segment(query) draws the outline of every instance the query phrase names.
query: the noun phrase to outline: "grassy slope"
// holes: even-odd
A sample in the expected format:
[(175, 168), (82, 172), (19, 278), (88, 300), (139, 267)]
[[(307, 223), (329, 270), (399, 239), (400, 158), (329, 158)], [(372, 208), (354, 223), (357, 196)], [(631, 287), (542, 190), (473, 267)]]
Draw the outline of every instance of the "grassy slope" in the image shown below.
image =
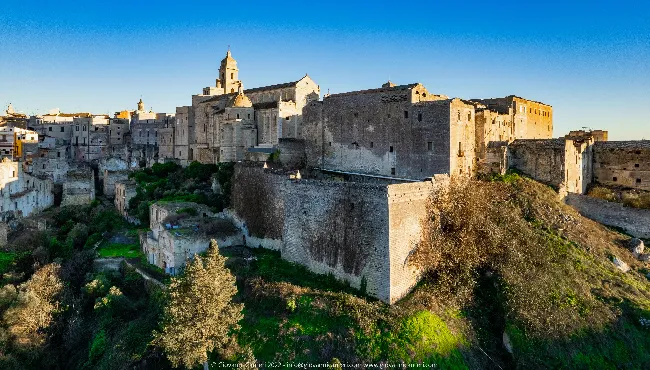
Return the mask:
[[(650, 318), (650, 285), (645, 277), (646, 269), (623, 247), (628, 238), (584, 218), (557, 200), (557, 195), (549, 188), (531, 181), (514, 177), (499, 186), (515, 186), (520, 201), (524, 200), (535, 212), (527, 227), (545, 237), (545, 247), (529, 253), (547, 253), (551, 256), (523, 255), (524, 260), (548, 259), (551, 267), (537, 273), (533, 267), (511, 280), (524, 282), (522, 286), (507, 285), (508, 277), (479, 273), (469, 299), (455, 299), (442, 292), (435, 280), (424, 281), (407, 297), (393, 306), (387, 306), (327, 277), (312, 275), (303, 268), (281, 260), (275, 252), (243, 249), (228, 249), (223, 252), (230, 257), (229, 266), (238, 278), (239, 298), (246, 306), (239, 343), (251, 347), (258, 361), (289, 361), (330, 362), (334, 357), (344, 363), (371, 362), (434, 362), (441, 368), (559, 368), (649, 368), (650, 362), (650, 331), (639, 323), (640, 318)], [(519, 290), (538, 294), (543, 305), (527, 307), (518, 294)], [(630, 264), (633, 270), (626, 274), (618, 272), (609, 260), (613, 254)], [(514, 357), (503, 349), (502, 336), (505, 329), (514, 346)], [(540, 279), (535, 283), (525, 284), (526, 279)], [(544, 328), (544, 321), (554, 330)]]

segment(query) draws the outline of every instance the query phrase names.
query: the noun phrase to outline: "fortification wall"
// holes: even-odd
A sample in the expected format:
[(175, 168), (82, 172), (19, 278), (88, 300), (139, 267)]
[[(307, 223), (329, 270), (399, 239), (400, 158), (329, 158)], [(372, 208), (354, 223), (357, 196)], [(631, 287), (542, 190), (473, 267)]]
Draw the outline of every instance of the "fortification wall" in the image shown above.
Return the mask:
[(640, 141), (599, 141), (593, 144), (593, 160), (594, 182), (608, 186), (621, 186), (636, 189), (650, 191), (650, 140), (642, 140)]
[(388, 224), (387, 190), (385, 186), (343, 182), (301, 180), (290, 182), (284, 195), (285, 203), (292, 208), (285, 208), (285, 214), (282, 253), (282, 258), (305, 265), (312, 271), (323, 274), (331, 273), (338, 278), (350, 282), (353, 287), (360, 288), (363, 279), (366, 280), (368, 293), (385, 301), (390, 301), (389, 267), (387, 261), (389, 242), (387, 223)]
[(289, 175), (280, 175), (269, 171), (265, 171), (261, 164), (256, 166), (236, 165), (232, 182), (231, 199), (233, 209), (242, 222), (242, 226), (246, 228), (250, 236), (261, 239), (282, 240), (284, 217), (284, 206), (283, 194), (286, 190), (285, 185)]
[(305, 144), (304, 140), (296, 139), (291, 139), (281, 138), (278, 145), (279, 155), (279, 159), (283, 166), (290, 168), (302, 168), (306, 165), (305, 150)]
[[(448, 177), (442, 177), (436, 176), (434, 181), (388, 185), (387, 190), (389, 243), (388, 254), (388, 261), (390, 281), (390, 289), (388, 302), (394, 303), (408, 293), (417, 283), (421, 276), (421, 271), (409, 264), (408, 259), (421, 240), (421, 221), (426, 218), (428, 200), (432, 192), (439, 187), (448, 185)], [(384, 229), (387, 225), (382, 225)]]
[(581, 215), (603, 224), (623, 229), (627, 233), (635, 237), (649, 239), (650, 237), (650, 210), (625, 207), (621, 203), (610, 202), (584, 195), (576, 194), (568, 194), (565, 199), (565, 202), (575, 208)]
[(566, 145), (564, 139), (543, 139), (541, 140), (515, 140), (508, 148), (508, 163), (510, 168), (514, 168), (531, 177), (539, 181), (559, 188), (563, 184), (565, 177), (565, 155)]
[(290, 179), (289, 173), (267, 169), (257, 166), (237, 165), (235, 171), (235, 180), (233, 190), (233, 201), (234, 213), (227, 212), (247, 237), (247, 244), (254, 247), (261, 246), (280, 250), (284, 259), (304, 265), (316, 273), (331, 274), (350, 283), (353, 287), (360, 288), (365, 285), (366, 292), (386, 302), (394, 302), (409, 292), (419, 278), (419, 273), (407, 264), (408, 257), (421, 238), (420, 222), (425, 215), (427, 199), (433, 189), (446, 183), (448, 177), (435, 177), (433, 181), (395, 184), (366, 183), (304, 179), (300, 180)]

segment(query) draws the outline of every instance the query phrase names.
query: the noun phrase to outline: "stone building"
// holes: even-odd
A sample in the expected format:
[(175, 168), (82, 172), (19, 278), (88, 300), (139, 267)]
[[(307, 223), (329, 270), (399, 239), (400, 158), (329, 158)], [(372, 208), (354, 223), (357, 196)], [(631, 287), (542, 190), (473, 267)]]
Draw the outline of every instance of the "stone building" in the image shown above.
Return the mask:
[(5, 111), (5, 115), (0, 115), (0, 126), (16, 127), (23, 128), (27, 128), (28, 117), (24, 114), (16, 112), (12, 104), (10, 103)]
[[(0, 127), (0, 157), (20, 158), (29, 150), (31, 155), (36, 151), (38, 142), (38, 133), (34, 131), (22, 128), (11, 126)], [(23, 147), (29, 147), (28, 148), (23, 154)]]
[(164, 146), (161, 150), (160, 158), (175, 159), (183, 165), (195, 160), (204, 163), (226, 162), (244, 159), (248, 150), (257, 147), (275, 147), (281, 138), (298, 138), (301, 133), (303, 107), (311, 101), (319, 99), (320, 87), (307, 75), (297, 81), (245, 90), (238, 74), (237, 63), (229, 50), (220, 65), (219, 76), (214, 86), (204, 88), (201, 94), (192, 96), (192, 106), (177, 107), (176, 116), (177, 120), (174, 130), (166, 129), (163, 134)]
[(115, 185), (115, 196), (114, 203), (116, 208), (121, 215), (128, 219), (129, 217), (128, 211), (129, 209), (129, 202), (136, 194), (137, 185), (135, 181), (127, 179), (124, 180), (116, 181), (114, 187)]
[(53, 184), (50, 180), (24, 173), (22, 166), (19, 162), (9, 160), (8, 158), (4, 158), (0, 163), (0, 218), (4, 221), (10, 218), (25, 217), (48, 208), (54, 204), (53, 189)]
[(411, 179), (424, 179), (435, 174), (467, 175), (473, 173), (475, 149), (474, 151), (475, 110), (473, 105), (460, 99), (450, 99), (446, 96), (430, 94), (423, 85), (417, 83), (397, 86), (389, 82), (380, 88), (330, 95), (318, 102), (311, 103), (304, 110), (302, 137), (305, 141), (308, 165), (319, 168)]
[(552, 106), (516, 96), (512, 95), (503, 98), (477, 99), (471, 99), (476, 108), (476, 132), (475, 143), (477, 160), (484, 161), (486, 154), (486, 147), (492, 142), (511, 142), (518, 139), (551, 139), (553, 134), (553, 115)]
[(89, 166), (81, 166), (77, 168), (71, 169), (67, 172), (66, 178), (63, 184), (63, 190), (61, 206), (76, 205), (83, 205), (90, 204), (95, 198), (95, 180), (94, 171)]
[(106, 156), (108, 152), (109, 138), (109, 116), (101, 115), (103, 116), (79, 117), (73, 118), (73, 128), (71, 149), (72, 159), (76, 161), (87, 162), (98, 160)]
[(408, 293), (420, 278), (420, 271), (408, 264), (408, 258), (420, 240), (421, 221), (426, 215), (427, 199), (433, 190), (448, 183), (448, 176), (436, 176), (431, 180), (425, 181), (401, 182), (390, 184), (291, 178), (288, 173), (251, 165), (237, 164), (232, 197), (235, 216), (246, 238), (246, 244), (252, 247), (262, 247), (280, 250), (282, 258), (305, 266), (315, 273), (332, 274), (359, 289), (363, 284), (369, 294), (385, 302), (393, 303)]
[(593, 144), (593, 162), (594, 182), (607, 186), (620, 187), (650, 191), (650, 140), (641, 140), (639, 141), (598, 141)]
[(63, 184), (70, 166), (68, 159), (68, 145), (52, 145), (52, 147), (40, 147), (37, 155), (32, 157), (31, 161), (27, 162), (28, 171), (37, 176), (44, 176), (51, 179), (56, 184)]
[(219, 215), (211, 212), (207, 206), (189, 202), (158, 202), (151, 205), (150, 210), (150, 231), (139, 236), (143, 252), (150, 263), (164, 269), (166, 273), (174, 275), (180, 272), (187, 259), (191, 258), (196, 254), (203, 252), (208, 248), (211, 239), (215, 239), (220, 247), (235, 245), (241, 243), (242, 237), (241, 233), (230, 220)]

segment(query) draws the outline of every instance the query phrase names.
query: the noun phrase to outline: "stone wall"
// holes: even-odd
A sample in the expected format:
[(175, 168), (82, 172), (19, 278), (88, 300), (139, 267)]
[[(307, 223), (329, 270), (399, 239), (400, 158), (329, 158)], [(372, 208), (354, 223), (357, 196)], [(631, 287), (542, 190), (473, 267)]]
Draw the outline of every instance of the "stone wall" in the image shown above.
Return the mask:
[(289, 174), (284, 176), (270, 171), (264, 171), (261, 166), (236, 165), (232, 182), (233, 186), (231, 196), (232, 208), (244, 224), (251, 236), (263, 239), (280, 240), (282, 237), (284, 221), (284, 206), (283, 195), (286, 191), (285, 187)]
[(565, 155), (566, 145), (564, 139), (541, 139), (539, 140), (516, 140), (508, 146), (508, 158), (509, 168), (516, 169), (538, 181), (560, 188), (564, 182), (565, 176)]
[(382, 224), (383, 227), (388, 229), (389, 235), (388, 261), (390, 281), (388, 298), (384, 301), (394, 303), (408, 293), (420, 279), (421, 273), (418, 269), (408, 264), (408, 259), (420, 242), (422, 232), (421, 227), (422, 221), (427, 217), (427, 206), (428, 200), (434, 190), (441, 186), (447, 186), (449, 178), (445, 176), (435, 176), (432, 181), (387, 185), (388, 224)]
[(642, 140), (640, 141), (599, 141), (593, 144), (593, 160), (594, 182), (608, 186), (620, 186), (628, 188), (650, 191), (650, 140)]
[(574, 194), (570, 194), (565, 197), (565, 202), (575, 208), (582, 215), (593, 220), (606, 225), (623, 229), (626, 233), (639, 238), (650, 239), (650, 210), (626, 207), (622, 204), (603, 200), (584, 195)]
[(137, 194), (137, 186), (135, 181), (131, 180), (123, 180), (115, 183), (115, 198), (114, 202), (115, 206), (119, 213), (123, 215), (125, 218), (129, 219), (128, 210), (129, 201)]
[[(224, 247), (242, 244), (242, 232), (234, 225), (228, 217), (211, 212), (207, 206), (189, 202), (159, 202), (151, 205), (150, 210), (150, 225), (151, 231), (140, 235), (141, 247), (149, 262), (165, 270), (165, 272), (174, 275), (180, 272), (188, 258), (206, 251), (212, 239), (216, 240), (220, 247)], [(168, 217), (178, 215), (179, 210), (191, 208), (196, 211), (197, 215), (187, 215), (183, 218), (172, 221)], [(202, 222), (207, 220), (212, 222), (211, 230), (204, 230)]]
[(305, 179), (292, 179), (290, 172), (240, 164), (236, 166), (233, 193), (234, 219), (240, 220), (236, 223), (244, 232), (250, 245), (256, 247), (258, 243), (252, 244), (250, 235), (264, 239), (267, 245), (280, 246), (282, 258), (306, 266), (312, 271), (323, 274), (330, 273), (359, 289), (364, 283), (368, 293), (386, 302), (393, 303), (405, 295), (419, 280), (419, 272), (407, 265), (407, 258), (420, 240), (420, 222), (425, 215), (427, 198), (433, 189), (447, 182), (448, 176), (436, 176), (430, 181), (393, 184)]
[(283, 235), (282, 258), (308, 267), (311, 271), (323, 274), (332, 273), (338, 278), (350, 282), (352, 286), (359, 288), (363, 279), (367, 280), (367, 293), (386, 301), (390, 301), (390, 268), (388, 263), (389, 245), (387, 191), (385, 186), (340, 182), (302, 180), (289, 183), (284, 199), (285, 204), (291, 204), (291, 208), (286, 208)]
[(278, 148), (279, 152), (279, 160), (282, 165), (286, 167), (293, 168), (302, 168), (306, 165), (305, 150), (305, 145), (304, 140), (296, 139), (286, 139), (284, 138), (279, 140)]
[(82, 168), (70, 170), (64, 183), (63, 184), (63, 194), (61, 206), (76, 205), (83, 205), (91, 203), (95, 198), (95, 182), (94, 173), (92, 169), (88, 167), (82, 167)]
[(129, 171), (125, 170), (110, 171), (105, 168), (102, 180), (103, 188), (103, 194), (109, 198), (114, 198), (116, 195), (116, 188), (115, 186), (117, 182), (126, 180), (128, 179)]

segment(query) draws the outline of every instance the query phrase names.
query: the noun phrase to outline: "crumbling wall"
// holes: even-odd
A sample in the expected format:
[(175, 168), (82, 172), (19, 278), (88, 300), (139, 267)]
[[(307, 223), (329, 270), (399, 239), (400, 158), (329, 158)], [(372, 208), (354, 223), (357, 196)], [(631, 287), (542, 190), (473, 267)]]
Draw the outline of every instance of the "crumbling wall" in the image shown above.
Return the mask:
[(63, 193), (61, 206), (76, 205), (83, 205), (91, 203), (95, 198), (95, 184), (94, 173), (92, 169), (88, 167), (84, 167), (79, 169), (69, 171), (66, 179), (63, 185)]
[(599, 141), (593, 144), (593, 160), (594, 182), (608, 186), (619, 186), (636, 189), (650, 191), (650, 140), (642, 140), (638, 141)]
[(116, 196), (115, 189), (116, 191), (115, 184), (118, 182), (123, 181), (128, 179), (129, 171), (127, 170), (123, 170), (111, 171), (105, 168), (103, 178), (103, 192), (107, 197), (112, 198)]

